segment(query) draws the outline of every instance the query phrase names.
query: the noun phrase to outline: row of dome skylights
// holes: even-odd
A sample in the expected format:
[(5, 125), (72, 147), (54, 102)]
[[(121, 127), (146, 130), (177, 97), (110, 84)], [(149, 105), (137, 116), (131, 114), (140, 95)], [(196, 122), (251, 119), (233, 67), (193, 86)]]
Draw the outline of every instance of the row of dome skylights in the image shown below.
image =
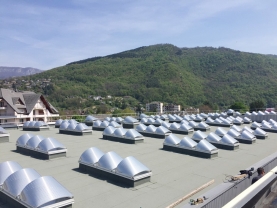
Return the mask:
[(93, 122), (93, 127), (101, 128), (105, 129), (106, 127), (111, 126), (115, 128), (121, 128), (122, 126), (118, 123), (114, 121), (109, 122), (105, 120), (101, 122), (100, 120), (97, 120)]
[(173, 130), (177, 130), (186, 129), (184, 128), (191, 130), (191, 128), (208, 129), (210, 128), (209, 125), (208, 125), (204, 122), (197, 123), (193, 121), (189, 121), (189, 122), (185, 120), (182, 120), (180, 124), (176, 123), (175, 122), (171, 124), (166, 122), (165, 122), (161, 125), (169, 129)]
[(26, 121), (25, 123), (24, 121), (23, 128), (39, 128), (44, 127), (49, 128), (48, 124), (44, 123), (46, 122), (40, 121)]
[(249, 118), (245, 117), (246, 118), (241, 118), (239, 117), (235, 118), (231, 116), (229, 117), (226, 118), (226, 119), (222, 117), (216, 118), (214, 121), (211, 117), (207, 118), (206, 123), (210, 125), (227, 125), (229, 126), (233, 124), (241, 125), (242, 124), (245, 122), (249, 123), (250, 122), (252, 121)]
[[(214, 133), (212, 132), (208, 134), (208, 135), (203, 132), (199, 131), (197, 131), (193, 134), (191, 138), (187, 137), (187, 136), (182, 140), (185, 140), (181, 143), (179, 138), (172, 134), (165, 138), (164, 144), (169, 145), (179, 145), (180, 148), (194, 148), (196, 147), (196, 143), (190, 141), (199, 141), (197, 142), (205, 141), (214, 144), (220, 144), (232, 146), (239, 146), (239, 142), (235, 139), (245, 140), (249, 140), (253, 141), (256, 140), (256, 136), (251, 133), (254, 133), (249, 127), (245, 127), (242, 129), (236, 126), (233, 126), (232, 128), (227, 131), (226, 131), (222, 128), (218, 127)], [(262, 134), (265, 135), (266, 133), (260, 129), (257, 129), (255, 133), (260, 135)]]
[[(176, 123), (175, 122), (170, 124), (170, 123), (165, 122), (161, 124), (163, 125), (162, 126), (166, 127), (167, 128), (170, 130), (173, 130), (171, 131), (175, 130), (187, 132), (192, 132), (194, 131), (194, 127), (193, 127), (186, 123), (180, 123), (182, 124)], [(204, 124), (200, 123), (196, 125), (194, 125), (199, 127)]]
[(254, 116), (259, 115), (276, 115), (276, 112), (274, 111), (269, 112), (267, 111), (263, 111), (265, 112), (259, 111), (257, 112), (253, 111), (252, 113), (248, 112), (245, 113), (245, 115), (250, 116), (250, 115)]
[(172, 134), (168, 136), (167, 136), (163, 144), (165, 145), (178, 147), (180, 148), (194, 150), (207, 153), (213, 154), (218, 152), (218, 149), (213, 145), (205, 139), (203, 139), (197, 143), (189, 137), (185, 136), (182, 140), (173, 134)]
[(260, 128), (264, 130), (276, 130), (277, 132), (277, 122), (272, 119), (270, 119), (269, 122), (264, 120), (263, 119), (262, 123), (253, 122), (251, 126), (252, 129)]
[(135, 140), (139, 140), (143, 139), (143, 136), (134, 129), (128, 129), (128, 130), (121, 128), (115, 128), (111, 126), (109, 126), (103, 131), (103, 135), (107, 136), (111, 136), (115, 137), (128, 139)]
[[(233, 123), (236, 124), (240, 125), (244, 123), (244, 122), (248, 123), (252, 120), (246, 117), (243, 119), (239, 117), (235, 118), (231, 116), (230, 116), (226, 118), (226, 119), (222, 117), (216, 118), (214, 121), (211, 117), (207, 118), (206, 122), (195, 123), (197, 122), (190, 120), (189, 121), (185, 119), (180, 121), (181, 124), (185, 124), (194, 128), (199, 126), (199, 128), (205, 128), (209, 126), (206, 124), (211, 124), (225, 125), (229, 126), (233, 124)], [(161, 125), (165, 127), (170, 129), (170, 124), (167, 123), (167, 122), (160, 119), (153, 120), (155, 119), (152, 118), (143, 118), (142, 120), (141, 118), (141, 123), (149, 125), (149, 124), (156, 125)], [(176, 119), (175, 121), (177, 121)]]
[(42, 207), (46, 206), (50, 208), (51, 207), (58, 207), (54, 205), (58, 202), (61, 205), (68, 205), (74, 203), (73, 195), (70, 192), (51, 176), (41, 176), (38, 172), (33, 169), (29, 168), (23, 168), (16, 162), (10, 161), (0, 163), (0, 191), (4, 193), (20, 203), (28, 207)]
[[(228, 125), (237, 124), (248, 123), (252, 121), (249, 118), (245, 117), (243, 119), (239, 117), (235, 118), (231, 116), (230, 116), (226, 118), (220, 117), (214, 120), (210, 118), (207, 119), (207, 123), (210, 124), (224, 124)], [(169, 115), (169, 119), (171, 118), (173, 119), (174, 117), (174, 121), (179, 121), (193, 127), (197, 127), (197, 125), (200, 125), (192, 121), (191, 117), (185, 116), (183, 118), (177, 115)], [(119, 116), (118, 118), (112, 117), (114, 118), (106, 118), (106, 120), (113, 121), (117, 120), (122, 123), (131, 124), (138, 123), (138, 120), (132, 117), (128, 116), (123, 120)], [(155, 121), (152, 117), (146, 120), (145, 116), (140, 121), (146, 124), (161, 125), (165, 122), (164, 121), (158, 118)], [(107, 126), (120, 127), (117, 123), (108, 124), (108, 122), (94, 121), (95, 125), (93, 126), (106, 128)], [(76, 121), (72, 120), (68, 121), (59, 121), (61, 126), (64, 123), (76, 124), (77, 123)], [(199, 114), (195, 117), (202, 121), (203, 119)], [(203, 122), (201, 127), (202, 128), (207, 127), (207, 125), (205, 126)], [(168, 128), (171, 126), (165, 124), (162, 126), (164, 126)], [(74, 126), (75, 125), (71, 125), (70, 129), (72, 132), (72, 126)], [(82, 128), (83, 130), (87, 127), (83, 126)], [(82, 123), (81, 126), (83, 125)]]
[(34, 135), (27, 133), (28, 134), (24, 134), (19, 137), (16, 142), (16, 146), (28, 149), (45, 153), (50, 154), (54, 154), (63, 152), (67, 152), (67, 148), (62, 144), (60, 142), (53, 138), (46, 138), (42, 136), (38, 135)]
[(85, 118), (85, 122), (84, 120), (85, 123), (90, 122), (92, 123), (94, 121), (99, 120), (93, 116), (89, 115)]
[(164, 114), (165, 115), (154, 115), (156, 116), (152, 115), (148, 116), (148, 115), (142, 113), (142, 115), (141, 113), (139, 117), (140, 119), (147, 118), (151, 118), (155, 119), (168, 120), (168, 115)]
[(155, 125), (153, 124), (157, 125), (160, 125), (164, 122), (166, 121), (164, 121), (159, 118), (156, 119), (156, 120), (153, 118), (143, 118), (139, 121), (144, 124), (148, 124), (151, 125), (149, 124)]
[(162, 135), (167, 135), (172, 133), (171, 131), (166, 128), (162, 126), (156, 127), (152, 125), (146, 126), (143, 124), (139, 124), (136, 128), (137, 131), (141, 133), (148, 133)]
[(66, 120), (59, 119), (55, 122), (55, 126), (59, 127), (62, 123), (68, 123), (72, 124), (70, 123), (76, 124), (80, 123), (74, 119), (69, 119), (71, 120), (65, 119)]
[[(123, 121), (124, 119), (120, 117), (106, 117), (104, 120), (109, 122), (114, 121), (118, 123), (121, 123), (122, 119)], [(97, 120), (100, 120), (94, 117), (95, 116), (88, 115), (85, 119), (84, 123), (85, 121), (85, 123), (90, 122), (92, 123), (93, 122)]]
[(103, 120), (110, 122), (115, 121), (113, 122), (121, 123), (124, 119), (120, 117), (107, 117)]
[(173, 122), (174, 123), (169, 123), (160, 119), (158, 119), (154, 120), (153, 118), (149, 118), (149, 119), (144, 118), (139, 121), (143, 124), (149, 125), (162, 126), (169, 129), (170, 130), (175, 130), (192, 131), (194, 127), (203, 128), (207, 129), (209, 126), (204, 122), (197, 123), (193, 121), (191, 121), (181, 120), (181, 125), (177, 123)]
[[(205, 113), (186, 115), (182, 117), (178, 115), (174, 114), (174, 115), (169, 114), (159, 115), (151, 115), (149, 116), (145, 114), (140, 114), (139, 118), (141, 119), (145, 118), (149, 118), (165, 120), (169, 119), (170, 120), (175, 121), (179, 121), (183, 120), (183, 119), (188, 121), (193, 120), (202, 121), (207, 118), (216, 116), (217, 117), (224, 117), (228, 116), (228, 114), (232, 113), (236, 116), (241, 116), (241, 113), (239, 112), (235, 112), (234, 110), (230, 109), (226, 112), (216, 113), (211, 113), (205, 114)], [(260, 111), (257, 112), (253, 111), (252, 114), (248, 112), (245, 113), (245, 115), (266, 115), (270, 114), (272, 115), (276, 115), (276, 112), (272, 111), (271, 112), (265, 111), (264, 112)], [(115, 121), (119, 123), (120, 123), (125, 119), (123, 119), (120, 117), (106, 117), (105, 120), (110, 122), (111, 121)], [(90, 115), (86, 117), (85, 122), (88, 121), (93, 121), (98, 120), (98, 119)]]
[[(235, 118), (232, 116), (227, 116), (227, 113), (219, 114), (214, 118), (216, 119), (220, 119), (215, 121), (209, 116), (204, 114), (192, 115), (186, 115), (182, 117), (181, 116), (173, 115), (169, 115), (169, 121), (172, 122), (180, 122), (186, 120), (184, 121), (191, 122), (189, 121), (201, 122), (207, 119), (208, 122), (206, 123), (212, 123), (210, 124), (217, 123), (224, 123), (228, 124), (230, 123), (241, 124), (245, 122), (251, 122), (251, 119), (247, 118), (248, 117), (241, 118), (239, 117)], [(147, 121), (144, 118), (143, 122)], [(149, 121), (151, 121), (150, 119)], [(224, 118), (225, 117), (227, 118)]]
[(123, 124), (137, 124), (140, 122), (138, 120), (130, 116), (126, 116), (128, 117), (124, 117), (126, 118), (120, 122)]
[(259, 128), (258, 128), (255, 130), (253, 130), (246, 126), (241, 129), (240, 127), (236, 126), (232, 126), (231, 129), (230, 129), (227, 131), (220, 127), (216, 129), (215, 134), (222, 137), (223, 136), (227, 134), (233, 137), (238, 139), (251, 140), (256, 140), (256, 137), (259, 136), (267, 136), (267, 133), (261, 129)]
[(127, 157), (123, 160), (119, 155), (112, 151), (104, 154), (102, 151), (95, 147), (92, 147), (83, 152), (79, 160), (79, 163), (85, 165), (89, 166), (105, 171), (133, 180), (137, 180), (142, 178), (143, 177), (151, 176), (152, 174), (151, 170), (144, 165), (135, 158), (131, 156)]
[(239, 142), (231, 135), (227, 134), (223, 135), (223, 137), (218, 136), (216, 133), (212, 132), (211, 131), (208, 135), (203, 132), (199, 131), (197, 131), (192, 135), (192, 139), (196, 141), (200, 141), (204, 139), (208, 141), (209, 142), (214, 143), (218, 143), (231, 146), (238, 146), (239, 144)]
[(69, 123), (71, 122), (62, 122), (60, 125), (59, 129), (61, 130), (68, 131), (77, 132), (81, 132), (92, 131), (91, 128), (89, 128), (86, 124), (82, 123), (78, 123), (78, 124), (73, 122)]

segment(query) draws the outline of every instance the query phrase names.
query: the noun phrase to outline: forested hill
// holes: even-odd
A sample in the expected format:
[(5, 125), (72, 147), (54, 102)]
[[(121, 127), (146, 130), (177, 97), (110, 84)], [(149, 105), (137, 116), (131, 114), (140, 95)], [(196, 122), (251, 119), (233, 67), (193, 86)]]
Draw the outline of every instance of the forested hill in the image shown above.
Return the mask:
[(97, 95), (104, 96), (108, 95), (117, 96), (131, 96), (143, 103), (153, 101), (174, 102), (183, 105), (191, 105), (196, 106), (201, 104), (206, 101), (220, 105), (229, 105), (236, 101), (240, 101), (248, 103), (258, 99), (262, 99), (270, 106), (277, 104), (277, 56), (256, 54), (237, 51), (221, 47), (219, 48), (206, 47), (188, 48), (181, 48), (168, 44), (160, 44), (146, 47), (143, 47), (104, 57), (97, 57), (76, 62), (31, 76), (30, 78), (34, 80), (51, 78), (51, 82), (54, 88), (45, 89), (45, 93), (49, 94), (49, 99), (57, 105), (62, 107), (72, 99), (77, 97), (85, 99), (90, 95)]

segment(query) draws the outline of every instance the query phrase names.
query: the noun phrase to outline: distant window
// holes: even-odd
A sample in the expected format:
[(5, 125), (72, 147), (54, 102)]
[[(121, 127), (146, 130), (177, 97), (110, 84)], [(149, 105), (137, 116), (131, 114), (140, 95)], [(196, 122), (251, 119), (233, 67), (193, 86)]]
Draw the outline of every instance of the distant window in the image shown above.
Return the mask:
[(21, 101), (20, 97), (15, 103), (17, 105), (23, 105), (25, 104)]
[(33, 110), (33, 115), (36, 115), (35, 110)]
[(2, 100), (0, 103), (0, 107), (4, 107), (4, 102)]
[(24, 121), (24, 119), (20, 119), (20, 123), (23, 123)]

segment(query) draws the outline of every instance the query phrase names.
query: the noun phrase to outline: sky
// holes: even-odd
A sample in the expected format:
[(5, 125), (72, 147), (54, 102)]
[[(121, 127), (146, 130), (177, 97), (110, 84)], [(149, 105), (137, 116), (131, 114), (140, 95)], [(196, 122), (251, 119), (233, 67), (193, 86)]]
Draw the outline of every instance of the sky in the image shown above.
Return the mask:
[(179, 47), (200, 47), (204, 46), (225, 47), (247, 52), (266, 54), (277, 54), (277, 0), (131, 0), (19, 0), (0, 0), (0, 66), (21, 67), (31, 67), (46, 70), (61, 66), (71, 62), (98, 56), (104, 56), (140, 47), (163, 43), (169, 43)]

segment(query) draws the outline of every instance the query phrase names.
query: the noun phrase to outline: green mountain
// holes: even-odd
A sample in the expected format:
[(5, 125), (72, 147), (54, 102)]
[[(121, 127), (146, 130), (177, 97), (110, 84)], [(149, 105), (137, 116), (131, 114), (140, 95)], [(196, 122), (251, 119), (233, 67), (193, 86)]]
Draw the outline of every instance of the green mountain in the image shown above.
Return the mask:
[(277, 104), (277, 57), (272, 55), (265, 55), (242, 52), (222, 47), (218, 48), (207, 47), (185, 48), (181, 48), (168, 44), (160, 44), (127, 51), (103, 57), (97, 57), (75, 62), (34, 75), (30, 76), (31, 80), (51, 79), (51, 84), (43, 88), (44, 93), (48, 94), (51, 101), (59, 107), (69, 107), (65, 105), (75, 106), (76, 108), (90, 104), (87, 100), (88, 96), (92, 95), (131, 96), (143, 103), (154, 101), (173, 102), (183, 105), (189, 105), (196, 106), (201, 104), (206, 101), (222, 106), (226, 106), (238, 101), (244, 102), (246, 104), (258, 99), (264, 100), (269, 107)]

